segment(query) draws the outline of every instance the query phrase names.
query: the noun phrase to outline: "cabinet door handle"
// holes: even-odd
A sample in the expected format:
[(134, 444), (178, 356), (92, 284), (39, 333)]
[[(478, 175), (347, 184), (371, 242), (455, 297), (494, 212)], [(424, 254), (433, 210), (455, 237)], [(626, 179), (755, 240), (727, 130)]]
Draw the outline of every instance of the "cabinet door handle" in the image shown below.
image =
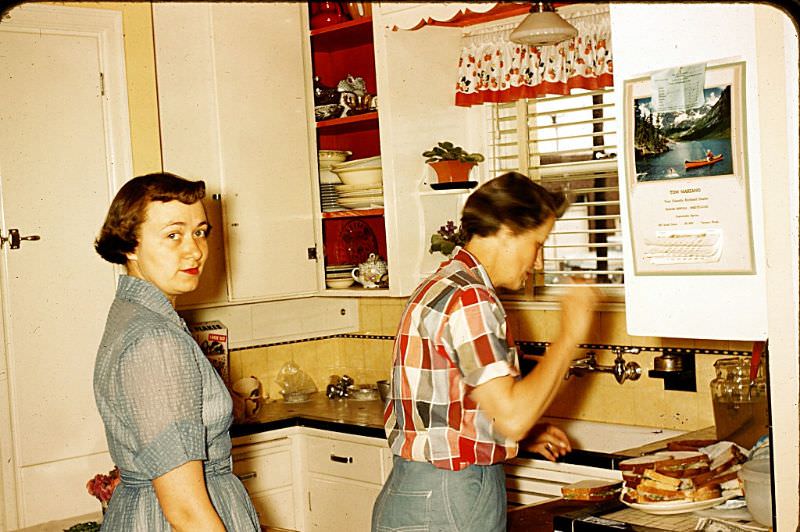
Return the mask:
[(240, 474), (235, 475), (242, 481), (250, 480), (257, 477), (257, 472), (255, 471), (251, 471)]
[(344, 463), (353, 463), (353, 458), (351, 457), (338, 456), (333, 454), (330, 455), (330, 460), (335, 462)]

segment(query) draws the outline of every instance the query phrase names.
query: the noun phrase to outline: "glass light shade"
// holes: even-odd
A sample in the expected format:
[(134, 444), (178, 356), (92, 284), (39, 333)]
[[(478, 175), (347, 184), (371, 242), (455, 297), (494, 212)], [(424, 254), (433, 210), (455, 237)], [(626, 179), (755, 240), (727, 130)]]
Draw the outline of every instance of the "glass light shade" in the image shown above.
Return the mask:
[(517, 43), (537, 46), (552, 45), (574, 37), (578, 34), (577, 29), (570, 24), (554, 11), (531, 12), (510, 35), (511, 41)]

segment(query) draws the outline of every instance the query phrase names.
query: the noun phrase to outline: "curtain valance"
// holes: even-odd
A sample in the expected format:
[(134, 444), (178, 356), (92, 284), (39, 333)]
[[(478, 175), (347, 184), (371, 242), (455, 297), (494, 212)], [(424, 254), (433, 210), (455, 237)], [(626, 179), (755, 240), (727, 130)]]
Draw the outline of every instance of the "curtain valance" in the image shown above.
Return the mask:
[(550, 94), (567, 95), (573, 87), (593, 90), (613, 85), (613, 65), (610, 32), (610, 20), (607, 5), (600, 8), (580, 11), (559, 10), (559, 14), (579, 30), (577, 36), (570, 40), (554, 45), (540, 47), (517, 44), (510, 41), (509, 35), (524, 16), (470, 32), (465, 32), (464, 42), (458, 64), (458, 77), (456, 85), (456, 105), (468, 106), (489, 102), (508, 102)]

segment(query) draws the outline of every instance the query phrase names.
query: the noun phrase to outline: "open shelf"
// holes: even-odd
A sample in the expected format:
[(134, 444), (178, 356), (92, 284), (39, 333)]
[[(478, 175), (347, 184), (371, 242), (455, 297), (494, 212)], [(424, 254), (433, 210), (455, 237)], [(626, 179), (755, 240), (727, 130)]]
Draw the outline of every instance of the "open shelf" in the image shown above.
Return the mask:
[(316, 122), (316, 128), (320, 129), (341, 126), (355, 123), (372, 121), (378, 119), (378, 114), (376, 110), (372, 112), (364, 113), (346, 117), (323, 120)]
[[(327, 34), (335, 33), (338, 40), (349, 33), (356, 34), (362, 32), (367, 35), (371, 36), (372, 26), (372, 17), (364, 17), (357, 20), (349, 20), (344, 22), (310, 30), (310, 34), (312, 38), (326, 35)], [(322, 39), (314, 39), (317, 41)]]
[(340, 211), (322, 212), (322, 218), (327, 219), (374, 216), (381, 216), (385, 213), (383, 208), (375, 208), (371, 209), (353, 209)]

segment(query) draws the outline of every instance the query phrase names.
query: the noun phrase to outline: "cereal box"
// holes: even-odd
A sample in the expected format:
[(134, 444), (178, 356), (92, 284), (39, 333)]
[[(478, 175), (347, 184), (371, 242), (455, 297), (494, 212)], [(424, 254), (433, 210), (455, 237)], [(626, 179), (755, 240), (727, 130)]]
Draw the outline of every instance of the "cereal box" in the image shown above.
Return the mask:
[(228, 339), (228, 329), (220, 321), (208, 321), (190, 324), (189, 328), (194, 338), (197, 342), (208, 359), (221, 376), (227, 387), (230, 386), (229, 362)]

